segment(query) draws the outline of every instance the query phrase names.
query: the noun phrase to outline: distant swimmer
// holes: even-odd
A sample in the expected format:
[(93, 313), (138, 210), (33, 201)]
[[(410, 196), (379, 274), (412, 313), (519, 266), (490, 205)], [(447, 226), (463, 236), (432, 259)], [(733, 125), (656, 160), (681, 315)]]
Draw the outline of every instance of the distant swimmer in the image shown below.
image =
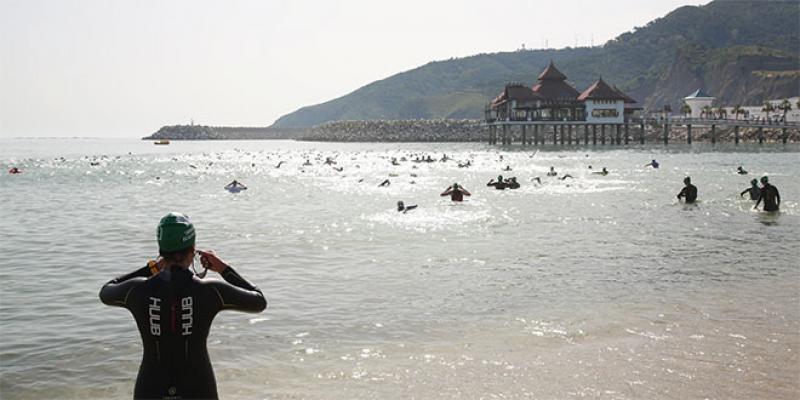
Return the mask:
[(306, 159), (305, 163), (302, 164), (302, 166), (311, 166), (312, 164), (309, 159)]
[(515, 177), (511, 177), (506, 180), (506, 184), (509, 189), (516, 189), (520, 188), (520, 184), (517, 182), (517, 178)]
[(508, 165), (502, 170), (505, 171), (512, 171), (512, 167), (511, 169), (510, 165)]
[(8, 170), (9, 175), (10, 174), (19, 174), (23, 172), (17, 168), (19, 167), (13, 167)]
[(536, 178), (532, 178), (531, 181), (535, 181), (539, 184), (541, 184), (541, 178), (539, 177), (534, 177)]
[(438, 161), (442, 162), (446, 162), (450, 160), (450, 158), (445, 154), (443, 154), (442, 158)]
[(377, 186), (381, 187), (385, 187), (390, 185), (390, 180), (388, 179), (386, 179)]
[(282, 166), (281, 165), (285, 163), (285, 161), (279, 161), (279, 163), (274, 167), (277, 169), (278, 169)]
[(337, 163), (330, 157), (326, 157), (326, 159), (324, 163), (327, 165), (332, 165)]
[(686, 177), (683, 181), (685, 185), (683, 189), (679, 193), (677, 196), (678, 199), (684, 198), (685, 204), (691, 204), (695, 202), (697, 198), (697, 188), (691, 184), (691, 177)]
[(343, 167), (334, 167), (332, 168), (338, 172), (342, 172), (343, 171)]
[(451, 201), (459, 202), (463, 201), (463, 196), (471, 196), (471, 194), (457, 183), (455, 183), (448, 187), (444, 192), (439, 195), (443, 197), (446, 196), (450, 196)]
[(466, 168), (471, 166), (471, 162), (469, 159), (468, 161), (459, 163), (458, 166), (460, 168)]
[(767, 176), (763, 176), (761, 179), (762, 186), (756, 203), (753, 209), (757, 209), (762, 200), (764, 201), (763, 211), (771, 212), (778, 211), (781, 200), (778, 189), (769, 183)]
[(488, 182), (486, 186), (493, 187), (498, 190), (502, 190), (506, 189), (508, 185), (506, 183), (503, 179), (502, 175), (499, 175), (496, 181), (493, 179)]
[(225, 186), (226, 187), (223, 188), (232, 193), (237, 193), (243, 190), (247, 190), (247, 187), (243, 184), (237, 181), (238, 180), (233, 180), (233, 181)]
[(560, 178), (561, 181), (562, 179), (562, 181), (568, 178), (574, 179), (574, 177), (569, 174), (566, 174)]
[(737, 173), (740, 175), (745, 175), (749, 173), (745, 170), (744, 170), (742, 166), (739, 166), (737, 169)]
[(758, 186), (758, 180), (756, 179), (752, 179), (750, 183), (751, 183), (751, 187), (747, 188), (740, 193), (740, 198), (741, 196), (742, 198), (745, 193), (749, 193), (751, 201), (752, 200), (758, 200), (760, 193), (760, 189)]
[(414, 209), (418, 207), (417, 205), (413, 205), (405, 206), (405, 205), (403, 201), (398, 201), (397, 204), (397, 211), (405, 213)]
[(659, 164), (654, 158), (650, 163), (643, 165), (646, 167), (650, 166), (651, 167), (655, 169), (659, 168)]
[(550, 170), (547, 174), (548, 177), (552, 177), (557, 176), (557, 172), (555, 171), (553, 165), (552, 167), (551, 165)]
[(608, 175), (609, 172), (604, 166), (601, 171), (597, 171), (592, 173), (593, 174), (604, 175), (602, 176)]

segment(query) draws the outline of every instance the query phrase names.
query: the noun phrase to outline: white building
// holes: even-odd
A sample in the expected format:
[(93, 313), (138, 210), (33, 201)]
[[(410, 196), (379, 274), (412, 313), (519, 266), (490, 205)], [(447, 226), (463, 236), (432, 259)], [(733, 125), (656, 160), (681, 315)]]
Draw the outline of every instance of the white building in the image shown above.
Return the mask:
[(683, 99), (686, 104), (691, 108), (691, 118), (702, 118), (703, 110), (706, 106), (711, 107), (716, 97), (711, 96), (699, 89), (694, 92), (688, 96)]
[[(784, 111), (778, 108), (785, 99), (767, 100), (773, 106), (774, 110), (768, 114), (763, 111), (764, 105), (750, 105), (741, 107), (742, 114), (735, 116), (733, 110), (734, 107), (725, 107), (728, 119), (760, 120), (783, 121)], [(800, 95), (787, 99), (791, 106), (791, 110), (787, 111), (785, 120), (788, 122), (800, 122), (800, 107), (797, 105), (800, 100)]]
[(624, 118), (626, 98), (618, 91), (614, 89), (607, 84), (601, 78), (593, 84), (577, 97), (577, 99), (584, 102), (585, 108), (586, 121), (590, 123), (595, 123), (602, 124), (606, 123), (611, 124), (619, 124), (624, 123)]

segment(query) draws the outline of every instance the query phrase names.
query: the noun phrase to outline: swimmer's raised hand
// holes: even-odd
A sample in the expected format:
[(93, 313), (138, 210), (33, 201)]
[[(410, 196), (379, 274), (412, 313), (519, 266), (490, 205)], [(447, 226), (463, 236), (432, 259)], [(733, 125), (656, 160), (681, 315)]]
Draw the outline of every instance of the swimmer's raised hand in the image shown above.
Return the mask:
[(218, 257), (213, 250), (203, 251), (205, 250), (197, 250), (201, 257), (200, 258), (202, 265), (207, 268), (218, 273), (222, 273), (228, 266), (225, 262)]

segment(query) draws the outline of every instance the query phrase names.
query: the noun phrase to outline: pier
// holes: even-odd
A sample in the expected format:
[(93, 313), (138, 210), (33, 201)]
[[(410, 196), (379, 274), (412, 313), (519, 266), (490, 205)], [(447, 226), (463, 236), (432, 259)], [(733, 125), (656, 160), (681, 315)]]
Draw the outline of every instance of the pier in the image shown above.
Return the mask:
[(732, 142), (738, 144), (743, 141), (742, 132), (746, 129), (753, 129), (757, 130), (756, 139), (760, 145), (766, 141), (765, 130), (778, 130), (781, 143), (787, 144), (790, 132), (800, 133), (800, 123), (794, 122), (772, 123), (740, 120), (677, 118), (664, 120), (653, 118), (635, 118), (622, 123), (603, 123), (579, 121), (503, 120), (488, 120), (483, 124), (489, 130), (488, 143), (506, 145), (518, 143), (524, 146), (531, 145), (545, 145), (549, 143), (553, 145), (613, 145), (644, 144), (657, 138), (656, 143), (669, 144), (675, 128), (683, 129), (686, 135), (685, 142), (691, 145), (702, 133), (709, 137), (709, 141), (714, 145), (722, 139), (722, 131), (727, 130), (727, 137), (732, 133)]

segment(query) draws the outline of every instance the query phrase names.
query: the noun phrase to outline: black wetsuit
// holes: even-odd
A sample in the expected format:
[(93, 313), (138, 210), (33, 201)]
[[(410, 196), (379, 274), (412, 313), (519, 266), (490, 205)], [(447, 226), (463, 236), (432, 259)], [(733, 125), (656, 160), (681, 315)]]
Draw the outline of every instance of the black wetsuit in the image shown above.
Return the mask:
[(681, 191), (677, 196), (679, 199), (683, 197), (685, 198), (685, 203), (690, 204), (695, 202), (697, 197), (697, 187), (691, 184), (687, 184)]
[(766, 211), (779, 211), (780, 196), (777, 188), (770, 184), (764, 184), (760, 191), (759, 196), (757, 200), (756, 206), (763, 201), (764, 205), (763, 210)]
[(500, 181), (495, 182), (493, 180), (486, 184), (488, 185), (486, 186), (493, 187), (498, 190), (503, 190), (507, 188), (508, 186), (506, 182)]
[(174, 268), (151, 277), (150, 269), (146, 266), (127, 275), (113, 279), (102, 287), (99, 296), (104, 304), (125, 307), (134, 315), (143, 343), (143, 355), (134, 391), (134, 399), (214, 399), (218, 397), (215, 378), (206, 347), (206, 341), (213, 319), (219, 311), (228, 309), (250, 312), (261, 312), (266, 306), (266, 301), (259, 289), (249, 283), (228, 266), (221, 274), (225, 281), (197, 278), (188, 269)]
[(746, 189), (740, 193), (740, 196), (742, 196), (746, 193), (749, 193), (750, 199), (753, 200), (757, 200), (760, 194), (760, 189), (756, 186), (754, 185), (747, 189)]

